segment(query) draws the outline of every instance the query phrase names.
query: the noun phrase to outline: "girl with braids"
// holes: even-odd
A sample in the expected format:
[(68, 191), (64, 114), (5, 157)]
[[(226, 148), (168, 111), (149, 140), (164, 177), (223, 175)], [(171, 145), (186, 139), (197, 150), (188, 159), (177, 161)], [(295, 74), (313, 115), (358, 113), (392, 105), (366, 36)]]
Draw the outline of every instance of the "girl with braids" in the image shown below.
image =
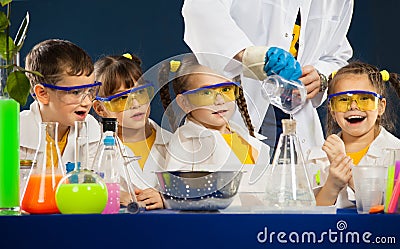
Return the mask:
[[(319, 186), (315, 189), (317, 205), (335, 205), (339, 207), (355, 206), (354, 185), (351, 169), (353, 165), (372, 164), (384, 163), (384, 149), (400, 149), (400, 140), (386, 130), (393, 128), (392, 118), (385, 118), (387, 104), (386, 93), (386, 88), (391, 86), (400, 97), (400, 84), (397, 73), (389, 73), (385, 70), (380, 71), (374, 66), (359, 62), (353, 62), (338, 71), (329, 81), (328, 96), (329, 105), (328, 122), (327, 126), (329, 135), (321, 149), (311, 151), (308, 157), (309, 161), (320, 173), (320, 179)], [(312, 181), (318, 186), (317, 181)]]
[[(177, 129), (171, 138), (168, 148), (168, 153), (166, 158), (168, 170), (207, 170), (211, 171), (222, 170), (242, 170), (246, 172), (243, 177), (240, 191), (256, 191), (261, 192), (265, 191), (265, 182), (261, 181), (257, 184), (252, 186), (248, 185), (256, 182), (264, 173), (269, 161), (269, 147), (256, 138), (247, 109), (246, 102), (239, 82), (234, 82), (217, 74), (209, 68), (198, 64), (194, 56), (187, 56), (181, 62), (173, 61), (165, 64), (160, 73), (160, 80), (163, 85), (160, 92), (163, 105), (169, 118), (177, 118), (168, 112), (172, 109), (168, 107), (171, 102), (169, 91), (168, 76), (171, 69), (176, 72), (176, 77), (171, 81), (176, 97), (176, 102), (186, 115), (184, 124)], [(248, 130), (244, 129), (230, 120), (235, 110), (235, 101), (247, 126)]]
[[(150, 112), (150, 104), (154, 91), (152, 84), (144, 84), (141, 80), (142, 75), (141, 62), (139, 58), (134, 55), (125, 54), (122, 56), (106, 56), (98, 60), (94, 65), (95, 71), (95, 78), (102, 83), (98, 96), (93, 106), (95, 111), (102, 117), (107, 117), (116, 118), (118, 123), (118, 137), (125, 146), (125, 150), (128, 156), (141, 156), (140, 160), (132, 162), (129, 168), (130, 174), (135, 179), (129, 179), (136, 186), (135, 191), (137, 200), (143, 202), (148, 210), (152, 209), (163, 208), (163, 202), (160, 193), (154, 189), (158, 182), (154, 172), (163, 168), (165, 164), (166, 145), (171, 134), (157, 125), (156, 123), (149, 118)], [(121, 195), (121, 204), (127, 204), (131, 198), (125, 193)]]

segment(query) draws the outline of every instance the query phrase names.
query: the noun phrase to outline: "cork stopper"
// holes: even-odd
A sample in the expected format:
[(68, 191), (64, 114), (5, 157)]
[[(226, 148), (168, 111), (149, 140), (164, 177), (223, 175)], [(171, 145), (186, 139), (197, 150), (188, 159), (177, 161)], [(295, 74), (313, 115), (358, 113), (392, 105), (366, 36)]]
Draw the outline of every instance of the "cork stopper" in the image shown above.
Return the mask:
[(295, 134), (296, 132), (296, 121), (293, 119), (283, 119), (282, 122), (283, 129), (283, 133), (284, 135), (291, 134)]
[(30, 166), (28, 167), (32, 166), (33, 161), (31, 160), (20, 160), (20, 166)]

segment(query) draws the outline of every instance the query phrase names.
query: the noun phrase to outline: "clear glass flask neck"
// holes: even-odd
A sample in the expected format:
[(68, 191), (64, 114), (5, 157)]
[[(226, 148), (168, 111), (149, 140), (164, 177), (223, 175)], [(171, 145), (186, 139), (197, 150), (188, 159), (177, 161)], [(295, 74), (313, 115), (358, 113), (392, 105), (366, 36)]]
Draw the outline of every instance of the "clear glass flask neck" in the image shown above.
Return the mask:
[(316, 205), (315, 199), (308, 176), (306, 165), (298, 138), (296, 134), (296, 121), (291, 119), (289, 120), (282, 120), (283, 128), (283, 132), (280, 136), (279, 141), (274, 154), (272, 165), (265, 194), (265, 200), (268, 206), (279, 208), (298, 208), (314, 206)]

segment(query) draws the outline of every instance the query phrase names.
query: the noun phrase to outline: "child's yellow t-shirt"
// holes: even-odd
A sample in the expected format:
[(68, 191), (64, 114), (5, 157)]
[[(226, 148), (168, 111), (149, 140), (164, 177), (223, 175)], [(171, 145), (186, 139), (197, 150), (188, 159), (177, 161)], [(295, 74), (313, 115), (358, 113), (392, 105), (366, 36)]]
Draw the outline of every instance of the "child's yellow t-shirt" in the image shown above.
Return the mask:
[(242, 164), (254, 164), (255, 162), (253, 152), (257, 153), (255, 149), (235, 132), (231, 132), (233, 133), (222, 134), (223, 137)]
[(138, 162), (142, 170), (143, 170), (146, 161), (150, 153), (150, 151), (155, 141), (156, 136), (156, 132), (153, 128), (150, 136), (144, 140), (136, 142), (130, 143), (124, 143), (126, 142), (122, 143), (127, 146), (133, 151), (136, 156), (141, 156), (141, 159), (138, 160)]
[[(57, 153), (54, 146), (53, 149), (51, 145), (55, 142), (54, 141), (49, 135), (50, 134), (46, 134), (47, 150), (49, 152), (51, 151), (52, 153), (48, 153), (47, 156), (47, 167), (49, 167), (52, 165), (49, 165), (51, 161), (51, 156), (53, 156), (54, 160), (54, 162), (58, 162), (58, 160)], [(62, 155), (65, 149), (67, 143), (67, 139), (69, 134), (69, 128), (67, 131), (58, 143), (59, 151), (60, 149), (60, 154)], [(58, 163), (57, 164), (56, 166), (58, 166)]]
[(369, 148), (369, 144), (368, 146), (361, 150), (357, 152), (349, 152), (345, 154), (350, 157), (353, 161), (354, 165), (358, 165), (358, 164), (361, 160), (366, 154)]

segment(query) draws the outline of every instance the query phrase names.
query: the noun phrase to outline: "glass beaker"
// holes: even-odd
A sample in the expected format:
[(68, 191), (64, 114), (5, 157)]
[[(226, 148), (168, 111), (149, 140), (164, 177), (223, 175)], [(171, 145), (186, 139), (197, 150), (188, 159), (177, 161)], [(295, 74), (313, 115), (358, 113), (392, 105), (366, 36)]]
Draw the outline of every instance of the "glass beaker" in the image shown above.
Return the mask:
[(65, 175), (61, 180), (56, 190), (56, 202), (59, 209), (62, 214), (78, 214), (101, 213), (104, 209), (106, 205), (108, 196), (107, 192), (107, 188), (103, 179), (102, 179), (92, 171), (87, 169), (88, 155), (88, 129), (86, 121), (75, 121), (75, 163), (68, 162), (67, 168), (74, 167), (74, 169)]
[(282, 122), (283, 128), (283, 132), (280, 136), (279, 141), (274, 156), (272, 164), (272, 168), (269, 173), (265, 196), (265, 201), (267, 206), (279, 208), (292, 208), (316, 206), (316, 202), (310, 183), (300, 145), (296, 132), (296, 121), (292, 119), (283, 119)]
[(34, 158), (31, 170), (23, 196), (21, 207), (24, 211), (33, 214), (48, 214), (59, 213), (55, 199), (55, 190), (64, 173), (63, 172), (61, 154), (58, 145), (58, 122), (43, 122), (40, 124), (39, 143)]
[(31, 160), (20, 160), (20, 198), (22, 201), (23, 194), (29, 175), (32, 165), (33, 161)]
[(263, 91), (262, 92), (263, 96), (270, 100), (271, 104), (279, 108), (284, 112), (288, 114), (293, 114), (300, 110), (305, 103), (307, 94), (307, 91), (304, 85), (300, 82), (293, 81), (287, 80), (278, 75), (271, 75), (264, 80), (262, 84)]

